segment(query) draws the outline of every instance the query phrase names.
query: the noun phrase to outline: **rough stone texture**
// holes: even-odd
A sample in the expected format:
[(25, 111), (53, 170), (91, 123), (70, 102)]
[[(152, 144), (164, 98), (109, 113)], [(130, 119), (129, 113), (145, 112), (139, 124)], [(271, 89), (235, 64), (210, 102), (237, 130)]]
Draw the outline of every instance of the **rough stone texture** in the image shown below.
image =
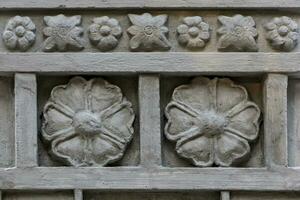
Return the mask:
[(2, 199), (5, 200), (73, 200), (72, 192), (63, 192), (56, 191), (52, 192), (10, 192), (4, 193)]
[(0, 79), (0, 91), (1, 89), (0, 98), (0, 111), (1, 115), (0, 122), (0, 157), (0, 166), (3, 167), (12, 167), (14, 163), (14, 154), (15, 150), (14, 139), (14, 107), (13, 86), (13, 82), (12, 78), (2, 77)]
[(231, 199), (234, 200), (299, 200), (299, 197), (300, 193), (294, 192), (289, 193), (285, 192), (278, 192), (260, 193), (242, 192), (233, 192), (231, 196)]
[(219, 196), (217, 192), (206, 192), (198, 193), (200, 192), (193, 193), (189, 193), (185, 192), (181, 193), (177, 192), (171, 193), (125, 193), (118, 194), (110, 193), (97, 193), (87, 192), (86, 195), (86, 200), (128, 200), (126, 199), (135, 200), (145, 199), (154, 200), (154, 199), (161, 200), (218, 200)]
[(300, 151), (300, 131), (299, 127), (300, 121), (299, 122), (300, 117), (299, 112), (300, 114), (300, 93), (297, 91), (300, 91), (300, 83), (299, 79), (293, 79), (289, 81), (288, 94), (288, 161), (289, 161), (288, 165), (292, 167), (299, 166), (300, 166), (300, 159), (299, 155)]

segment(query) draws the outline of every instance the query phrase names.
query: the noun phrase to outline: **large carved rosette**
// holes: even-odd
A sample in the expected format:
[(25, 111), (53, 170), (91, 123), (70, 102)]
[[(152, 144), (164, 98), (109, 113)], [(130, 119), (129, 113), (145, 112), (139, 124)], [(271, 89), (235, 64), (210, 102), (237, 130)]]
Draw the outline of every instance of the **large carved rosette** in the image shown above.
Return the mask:
[(229, 79), (221, 79), (217, 78), (211, 79), (199, 77), (194, 79), (189, 85), (184, 85), (177, 87), (174, 91), (171, 102), (166, 106), (165, 113), (168, 120), (165, 129), (165, 135), (170, 140), (176, 142), (176, 151), (180, 156), (189, 160), (195, 165), (203, 167), (216, 165), (219, 166), (230, 166), (235, 165), (246, 159), (250, 152), (249, 142), (257, 138), (259, 131), (259, 126), (260, 110), (256, 104), (248, 100), (248, 95), (246, 90), (243, 86), (236, 85)]
[(134, 114), (131, 103), (123, 96), (120, 88), (107, 82), (101, 78), (92, 79), (88, 81), (80, 77), (76, 77), (71, 79), (67, 85), (60, 85), (54, 88), (49, 99), (44, 108), (43, 115), (42, 135), (44, 140), (50, 143), (50, 152), (55, 158), (59, 159), (68, 165), (77, 166), (104, 166), (120, 159), (123, 155), (127, 145), (131, 141), (133, 134), (133, 128)]

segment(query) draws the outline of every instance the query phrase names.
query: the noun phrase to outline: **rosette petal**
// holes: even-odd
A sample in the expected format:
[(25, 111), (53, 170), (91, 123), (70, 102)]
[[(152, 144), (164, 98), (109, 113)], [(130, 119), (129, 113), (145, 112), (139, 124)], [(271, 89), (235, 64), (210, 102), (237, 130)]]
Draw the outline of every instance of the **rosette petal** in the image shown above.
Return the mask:
[(196, 126), (197, 122), (197, 119), (198, 113), (191, 109), (181, 104), (177, 103), (170, 103), (166, 108), (165, 113), (168, 120), (168, 121), (165, 127), (165, 134), (168, 139), (174, 141), (176, 141), (183, 138), (187, 138), (191, 132), (191, 134), (196, 128), (200, 129)]
[(225, 129), (232, 133), (244, 138), (247, 140), (253, 140), (258, 137), (259, 128), (260, 108), (259, 110), (258, 106), (251, 102), (247, 101), (240, 104), (236, 106), (230, 111), (229, 112), (227, 116), (229, 118), (228, 123)]
[(123, 96), (119, 87), (115, 85), (113, 85), (109, 83), (103, 79), (99, 78), (95, 79), (94, 79), (90, 82), (90, 86), (89, 92), (90, 90), (90, 96), (91, 110), (96, 113), (99, 113), (110, 107), (115, 104), (120, 104), (122, 101)]
[(236, 85), (229, 79), (217, 79), (216, 86), (216, 110), (219, 112), (224, 112), (228, 111), (241, 102), (247, 100), (248, 98), (247, 92), (245, 88), (241, 86)]
[(210, 79), (202, 77), (200, 77), (192, 80), (192, 82), (188, 85), (183, 85), (178, 87), (174, 90), (172, 98), (176, 101), (192, 108), (198, 110), (206, 110), (211, 108), (212, 106), (211, 92), (211, 88), (214, 87)]
[(85, 94), (86, 88), (86, 80), (80, 77), (75, 77), (71, 79), (67, 85), (58, 86), (53, 89), (51, 93), (51, 100), (55, 103), (62, 106), (63, 107), (67, 110), (72, 110), (74, 113), (78, 111), (83, 110), (87, 108), (87, 98)]
[(202, 136), (195, 139), (187, 141), (187, 142), (177, 148), (177, 153), (181, 156), (192, 161), (195, 166), (205, 167), (210, 166), (214, 163), (214, 152), (213, 147), (214, 143), (212, 138), (204, 137), (206, 136)]
[(215, 146), (215, 162), (217, 165), (226, 166), (236, 165), (244, 159), (246, 158), (250, 151), (250, 147), (247, 141), (245, 139), (230, 133), (226, 132), (221, 135), (214, 140), (216, 140), (214, 144)]

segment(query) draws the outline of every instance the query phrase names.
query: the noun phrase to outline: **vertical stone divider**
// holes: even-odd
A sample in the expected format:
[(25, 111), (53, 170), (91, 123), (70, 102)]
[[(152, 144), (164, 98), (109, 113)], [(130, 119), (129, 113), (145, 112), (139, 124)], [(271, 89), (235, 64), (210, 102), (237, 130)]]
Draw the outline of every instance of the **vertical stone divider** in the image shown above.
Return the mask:
[(220, 198), (220, 200), (230, 200), (231, 199), (230, 196), (230, 192), (228, 191), (221, 191)]
[(83, 191), (79, 189), (75, 189), (74, 192), (74, 200), (83, 200)]
[(29, 74), (15, 73), (15, 88), (14, 92), (15, 96), (15, 150), (15, 163), (16, 167), (24, 168), (25, 167), (34, 167), (38, 166), (37, 135), (37, 91), (36, 74)]
[(159, 75), (153, 74), (143, 74), (139, 76), (139, 85), (138, 90), (139, 102), (140, 124), (140, 144), (141, 160), (140, 162), (142, 167), (146, 167), (148, 168), (161, 166), (162, 162), (161, 136), (161, 132), (160, 105), (160, 79)]
[(283, 74), (273, 74), (271, 73), (266, 76), (264, 83), (264, 149), (265, 161), (266, 167), (270, 168), (278, 166), (287, 166), (288, 162), (287, 147), (287, 96), (288, 76)]

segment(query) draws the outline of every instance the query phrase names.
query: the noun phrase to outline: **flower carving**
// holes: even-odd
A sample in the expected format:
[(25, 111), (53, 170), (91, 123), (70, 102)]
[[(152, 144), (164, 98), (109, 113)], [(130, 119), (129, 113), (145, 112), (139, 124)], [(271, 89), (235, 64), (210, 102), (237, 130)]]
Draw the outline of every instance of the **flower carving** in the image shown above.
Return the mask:
[(167, 33), (168, 33), (168, 29), (165, 25), (168, 17), (167, 15), (160, 15), (153, 17), (150, 13), (145, 13), (141, 15), (129, 14), (128, 16), (132, 24), (127, 30), (131, 37), (130, 42), (130, 49), (134, 51), (152, 51), (157, 49), (160, 50), (168, 50), (171, 46), (169, 42), (166, 37)]
[(205, 47), (207, 41), (209, 40), (210, 36), (210, 31), (209, 24), (203, 21), (201, 17), (197, 16), (192, 16), (194, 17), (186, 17), (183, 19), (183, 23), (177, 27), (178, 39), (179, 44), (186, 47), (190, 49), (197, 49)]
[(56, 16), (45, 16), (44, 21), (47, 26), (43, 30), (43, 34), (48, 38), (44, 41), (43, 50), (46, 51), (64, 51), (71, 50), (76, 51), (84, 49), (82, 36), (83, 34), (83, 28), (78, 26), (81, 24), (81, 16), (77, 15), (69, 17), (65, 16), (61, 14)]
[(88, 35), (91, 42), (95, 45), (96, 45), (99, 50), (104, 51), (109, 51), (113, 49), (117, 46), (119, 41), (117, 40), (121, 37), (122, 33), (122, 29), (117, 20), (113, 18), (110, 18), (106, 16), (102, 17), (96, 18), (93, 19), (93, 23), (89, 28)]
[(104, 166), (120, 159), (123, 155), (127, 145), (131, 141), (133, 134), (133, 127), (134, 115), (131, 104), (122, 94), (120, 88), (107, 82), (101, 78), (97, 78), (87, 81), (79, 76), (71, 79), (67, 85), (60, 85), (54, 88), (49, 99), (44, 108), (43, 114), (42, 135), (44, 140), (50, 143), (50, 152), (55, 158), (59, 159), (68, 165), (77, 166)]
[(250, 147), (248, 142), (257, 138), (259, 130), (259, 126), (260, 110), (256, 104), (248, 100), (248, 95), (246, 90), (243, 86), (236, 85), (229, 79), (217, 79), (219, 78), (210, 79), (202, 77), (197, 77), (188, 85), (183, 85), (176, 88), (173, 93), (172, 99), (165, 109), (165, 113), (168, 120), (165, 129), (165, 135), (171, 141), (176, 142), (176, 151), (180, 156), (189, 160), (195, 165), (203, 167), (215, 165), (220, 166), (230, 166), (235, 165), (247, 158), (250, 152)]
[(222, 26), (217, 31), (220, 36), (218, 43), (218, 49), (222, 51), (249, 51), (251, 52), (258, 51), (256, 40), (258, 33), (255, 27), (255, 22), (251, 16), (247, 16), (245, 17), (241, 15), (236, 15), (232, 17), (224, 16), (222, 16), (218, 17), (218, 21), (220, 22)]
[(36, 37), (35, 33), (36, 29), (35, 25), (29, 17), (26, 17), (16, 16), (12, 18), (11, 18), (6, 25), (6, 26), (2, 35), (2, 38), (6, 47), (9, 49), (14, 50), (26, 51), (27, 50), (32, 46), (34, 42)]
[(299, 35), (298, 30), (298, 26), (296, 22), (290, 18), (285, 16), (281, 17), (276, 17), (270, 22), (265, 25), (265, 28), (267, 32), (266, 38), (270, 43), (273, 48), (278, 50), (289, 51), (293, 50), (296, 47), (298, 40)]

